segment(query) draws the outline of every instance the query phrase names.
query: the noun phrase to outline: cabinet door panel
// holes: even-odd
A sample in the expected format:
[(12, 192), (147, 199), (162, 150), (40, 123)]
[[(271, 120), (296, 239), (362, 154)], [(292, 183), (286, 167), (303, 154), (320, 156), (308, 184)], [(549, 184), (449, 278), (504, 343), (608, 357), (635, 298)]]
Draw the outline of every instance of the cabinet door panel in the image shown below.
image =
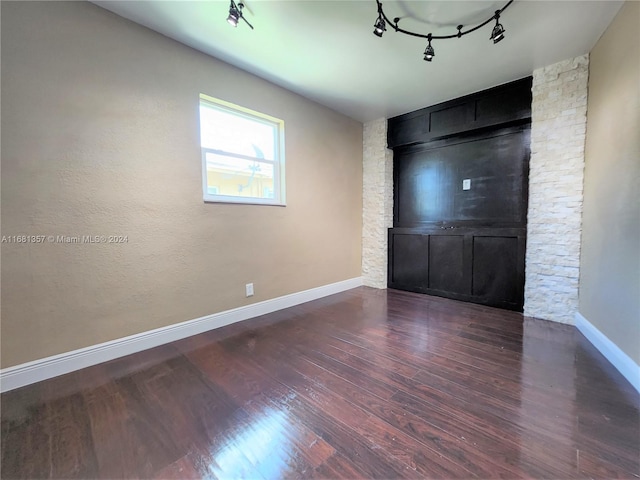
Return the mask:
[(522, 304), (520, 284), (522, 280), (518, 274), (518, 237), (491, 237), (475, 236), (473, 243), (473, 282), (472, 293), (479, 298), (495, 302), (506, 302), (516, 304)]
[(392, 236), (392, 243), (393, 253), (391, 283), (398, 285), (409, 286), (420, 289), (424, 289), (428, 287), (429, 256), (429, 237), (424, 235), (412, 234), (397, 234)]
[(463, 293), (468, 293), (465, 288), (466, 284), (464, 277), (464, 236), (459, 235), (455, 236), (445, 235), (430, 235), (429, 261), (430, 265), (429, 276), (429, 288), (446, 292)]

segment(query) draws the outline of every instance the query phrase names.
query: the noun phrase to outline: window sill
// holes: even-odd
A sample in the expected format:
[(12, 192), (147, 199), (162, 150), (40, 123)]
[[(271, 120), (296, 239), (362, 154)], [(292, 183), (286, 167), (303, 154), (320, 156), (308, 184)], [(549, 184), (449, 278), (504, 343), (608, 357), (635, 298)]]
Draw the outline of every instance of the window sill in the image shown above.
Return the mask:
[(205, 204), (224, 204), (247, 205), (276, 206), (286, 207), (286, 203), (278, 202), (271, 200), (262, 201), (261, 199), (254, 199), (244, 198), (234, 199), (224, 198), (216, 199), (207, 197), (203, 199)]

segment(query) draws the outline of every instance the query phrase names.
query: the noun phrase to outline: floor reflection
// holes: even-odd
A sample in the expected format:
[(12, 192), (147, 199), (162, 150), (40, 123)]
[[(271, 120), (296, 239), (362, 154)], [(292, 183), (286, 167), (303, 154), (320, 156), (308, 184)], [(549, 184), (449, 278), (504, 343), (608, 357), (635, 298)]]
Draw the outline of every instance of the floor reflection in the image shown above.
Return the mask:
[[(577, 333), (575, 353), (577, 380), (575, 384), (575, 392), (577, 411), (574, 433), (580, 447), (577, 453), (578, 468), (580, 473), (596, 471), (602, 478), (618, 478), (617, 472), (621, 468), (629, 472), (634, 472), (634, 478), (640, 477), (640, 472), (637, 468), (640, 455), (637, 445), (640, 428), (640, 396), (629, 383), (595, 348), (585, 337)], [(616, 445), (615, 451), (610, 445)]]
[(225, 478), (236, 478), (244, 476), (237, 470), (246, 463), (245, 456), (259, 472), (261, 476), (267, 479), (277, 479), (285, 477), (293, 450), (287, 435), (287, 412), (266, 407), (260, 414), (256, 415), (257, 418), (242, 430), (234, 434), (227, 445), (213, 455), (214, 462)]
[[(517, 423), (521, 429), (520, 462), (534, 476), (573, 477), (577, 474), (577, 444), (575, 434), (576, 412), (575, 394), (576, 389), (575, 346), (575, 328), (525, 317), (523, 324), (523, 342), (521, 372), (521, 404)], [(539, 461), (540, 457), (547, 459), (546, 465), (542, 468)]]

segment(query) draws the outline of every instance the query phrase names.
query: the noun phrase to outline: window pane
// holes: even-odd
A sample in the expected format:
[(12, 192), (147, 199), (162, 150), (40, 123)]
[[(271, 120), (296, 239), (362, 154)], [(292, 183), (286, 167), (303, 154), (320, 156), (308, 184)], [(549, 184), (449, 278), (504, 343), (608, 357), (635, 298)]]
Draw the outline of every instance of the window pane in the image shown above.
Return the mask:
[(274, 164), (246, 160), (214, 154), (207, 152), (206, 157), (207, 187), (207, 192), (211, 194), (230, 196), (250, 197), (270, 199), (274, 199)]
[(238, 154), (271, 160), (275, 159), (276, 126), (248, 118), (243, 116), (201, 104), (200, 107), (201, 147), (225, 151)]

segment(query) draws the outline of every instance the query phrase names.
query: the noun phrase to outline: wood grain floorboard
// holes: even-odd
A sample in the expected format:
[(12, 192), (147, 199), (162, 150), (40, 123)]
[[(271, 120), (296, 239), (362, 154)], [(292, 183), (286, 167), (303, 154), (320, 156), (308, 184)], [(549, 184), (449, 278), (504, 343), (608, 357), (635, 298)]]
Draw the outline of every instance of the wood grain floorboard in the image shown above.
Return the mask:
[(405, 292), (360, 287), (2, 394), (1, 478), (110, 478), (197, 479), (366, 478), (640, 478), (640, 395), (574, 327), (524, 317), (519, 313)]

